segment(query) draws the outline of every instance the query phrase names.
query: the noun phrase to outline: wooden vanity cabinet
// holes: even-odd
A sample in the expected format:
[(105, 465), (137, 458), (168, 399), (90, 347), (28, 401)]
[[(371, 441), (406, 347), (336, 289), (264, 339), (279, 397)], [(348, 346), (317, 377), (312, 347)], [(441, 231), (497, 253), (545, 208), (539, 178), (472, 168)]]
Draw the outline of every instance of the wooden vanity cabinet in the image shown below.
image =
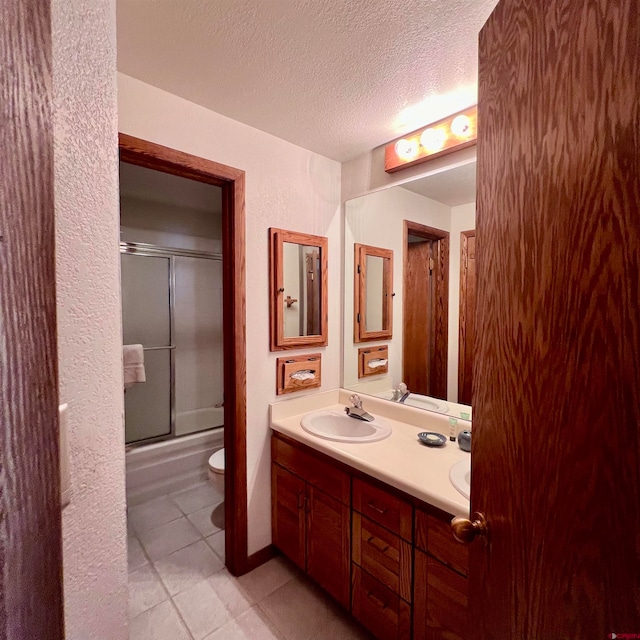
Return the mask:
[(348, 609), (350, 602), (350, 477), (340, 469), (304, 450), (297, 448), (275, 436), (272, 440), (272, 523), (273, 543), (341, 604)]
[(458, 543), (451, 537), (449, 526), (450, 516), (443, 514), (434, 515), (421, 509), (415, 509), (415, 542), (414, 569), (413, 634), (414, 640), (465, 640), (468, 636), (467, 591), (468, 547)]
[(452, 540), (449, 525), (451, 516), (356, 471), (282, 435), (274, 433), (272, 440), (272, 521), (273, 543), (348, 610), (380, 640), (464, 640), (470, 636), (467, 630), (467, 585), (468, 547)]

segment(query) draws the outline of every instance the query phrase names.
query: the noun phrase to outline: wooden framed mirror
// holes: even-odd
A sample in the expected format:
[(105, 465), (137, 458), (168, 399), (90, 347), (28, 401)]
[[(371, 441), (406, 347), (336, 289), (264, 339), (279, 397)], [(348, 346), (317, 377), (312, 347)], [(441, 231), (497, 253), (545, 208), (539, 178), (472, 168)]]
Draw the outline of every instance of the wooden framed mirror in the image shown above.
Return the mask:
[(392, 339), (393, 311), (393, 250), (355, 243), (354, 248), (355, 259), (354, 268), (354, 342), (361, 342), (388, 339)]
[(327, 345), (328, 306), (327, 277), (328, 260), (327, 255), (328, 242), (326, 237), (294, 232), (270, 227), (269, 232), (270, 252), (270, 350), (275, 351), (296, 348)]

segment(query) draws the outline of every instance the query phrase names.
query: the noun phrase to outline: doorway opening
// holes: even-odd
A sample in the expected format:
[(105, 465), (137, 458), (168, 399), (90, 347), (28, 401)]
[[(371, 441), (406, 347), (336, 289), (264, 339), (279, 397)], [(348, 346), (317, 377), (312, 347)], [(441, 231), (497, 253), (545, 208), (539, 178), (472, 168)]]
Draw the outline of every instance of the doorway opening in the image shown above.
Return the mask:
[(404, 219), (403, 320), (403, 380), (411, 392), (442, 399), (447, 399), (448, 302), (449, 268), (449, 232)]
[[(221, 346), (222, 366), (213, 364), (205, 358), (200, 364), (204, 367), (217, 366), (222, 380), (219, 390), (208, 390), (212, 396), (224, 389), (224, 551), (225, 563), (231, 574), (240, 575), (259, 563), (260, 559), (247, 557), (246, 405), (245, 250), (244, 173), (240, 170), (120, 133), (119, 139), (120, 159), (122, 163), (192, 180), (220, 188), (220, 228), (219, 250), (166, 247), (162, 242), (147, 243), (155, 246), (140, 248), (134, 238), (128, 238), (130, 247), (123, 247), (123, 254), (137, 272), (151, 269), (159, 285), (158, 313), (164, 316), (165, 335), (159, 337), (161, 348), (148, 352), (165, 359), (162, 377), (165, 392), (157, 394), (169, 408), (168, 427), (165, 420), (164, 434), (152, 433), (152, 439), (165, 438), (176, 434), (178, 413), (176, 409), (175, 386), (171, 387), (171, 360), (175, 361), (177, 354), (170, 329), (173, 321), (175, 334), (176, 315), (171, 316), (171, 299), (181, 295), (178, 291), (178, 267), (182, 267), (183, 280), (221, 261), (220, 276), (222, 308), (220, 327), (222, 332)], [(185, 421), (197, 421), (198, 416), (186, 412)], [(186, 294), (190, 288), (182, 286), (182, 295)]]

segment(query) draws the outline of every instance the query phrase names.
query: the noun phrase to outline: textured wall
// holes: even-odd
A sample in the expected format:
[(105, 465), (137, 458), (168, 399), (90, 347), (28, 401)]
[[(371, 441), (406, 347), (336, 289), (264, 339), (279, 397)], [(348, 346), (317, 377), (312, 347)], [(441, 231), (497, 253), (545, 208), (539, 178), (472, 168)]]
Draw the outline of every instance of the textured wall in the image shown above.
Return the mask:
[(268, 228), (272, 226), (329, 237), (329, 345), (322, 350), (322, 390), (337, 388), (340, 384), (341, 266), (340, 164), (160, 90), (123, 74), (118, 74), (118, 113), (119, 131), (241, 169), (246, 171), (247, 287), (247, 462), (248, 466), (249, 554), (271, 542), (270, 518), (270, 464), (268, 404), (275, 401), (275, 361), (278, 354), (269, 352), (268, 262)]
[(124, 451), (119, 282), (115, 9), (115, 0), (56, 0), (52, 1), (56, 219), (60, 401), (70, 403), (69, 415), (72, 501), (63, 513), (64, 577), (67, 637), (74, 640), (124, 640), (127, 636), (127, 593), (124, 473)]

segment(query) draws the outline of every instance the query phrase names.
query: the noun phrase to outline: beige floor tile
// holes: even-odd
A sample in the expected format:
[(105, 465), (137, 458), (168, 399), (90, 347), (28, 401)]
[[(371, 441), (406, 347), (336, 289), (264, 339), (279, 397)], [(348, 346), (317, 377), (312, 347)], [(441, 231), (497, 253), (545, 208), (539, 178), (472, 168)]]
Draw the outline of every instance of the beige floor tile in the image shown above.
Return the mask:
[(201, 581), (223, 568), (223, 563), (202, 539), (153, 563), (170, 595), (174, 595), (194, 586)]
[(244, 633), (247, 640), (286, 640), (282, 634), (272, 625), (267, 617), (264, 613), (258, 606), (254, 606), (236, 618), (236, 623)]
[(234, 618), (250, 608), (254, 603), (250, 597), (240, 586), (238, 580), (234, 577), (225, 569), (224, 569), (209, 576), (208, 580), (216, 594), (225, 605), (230, 614)]
[(139, 534), (140, 541), (149, 558), (154, 561), (166, 556), (200, 539), (201, 535), (186, 517), (182, 517), (172, 522)]
[(265, 612), (275, 627), (281, 631), (288, 640), (310, 640), (315, 636), (335, 618), (338, 612), (335, 603), (317, 587), (308, 581), (296, 578), (291, 580), (273, 592), (259, 603), (260, 608)]
[(135, 532), (140, 533), (147, 530), (152, 529), (181, 517), (183, 514), (175, 503), (166, 496), (161, 497), (131, 508), (128, 511), (128, 521)]
[(129, 640), (191, 640), (191, 636), (184, 626), (178, 614), (169, 600), (135, 617), (129, 624)]
[(210, 482), (206, 482), (197, 485), (187, 490), (181, 492), (170, 494), (170, 498), (180, 509), (186, 516), (209, 506), (219, 504), (224, 498)]
[(129, 618), (131, 619), (145, 611), (168, 599), (168, 595), (151, 564), (146, 566), (129, 573), (128, 579), (129, 597)]
[(254, 602), (258, 602), (299, 574), (292, 563), (282, 557), (278, 557), (271, 560), (250, 572), (238, 578), (240, 585), (247, 594), (251, 597)]
[(220, 558), (224, 561), (225, 559), (225, 531), (221, 530), (205, 538), (207, 543)]
[(139, 541), (135, 535), (130, 535), (127, 540), (128, 562), (128, 570), (133, 571), (143, 566), (148, 563), (147, 558)]
[(213, 506), (208, 506), (204, 508), (188, 515), (188, 520), (196, 527), (203, 537), (209, 536), (221, 530), (212, 522)]
[(235, 620), (234, 620), (206, 637), (205, 640), (252, 640), (247, 637)]
[(208, 580), (204, 580), (173, 597), (173, 601), (181, 616), (195, 640), (200, 640), (207, 635), (231, 621), (233, 617), (223, 602), (216, 593)]

